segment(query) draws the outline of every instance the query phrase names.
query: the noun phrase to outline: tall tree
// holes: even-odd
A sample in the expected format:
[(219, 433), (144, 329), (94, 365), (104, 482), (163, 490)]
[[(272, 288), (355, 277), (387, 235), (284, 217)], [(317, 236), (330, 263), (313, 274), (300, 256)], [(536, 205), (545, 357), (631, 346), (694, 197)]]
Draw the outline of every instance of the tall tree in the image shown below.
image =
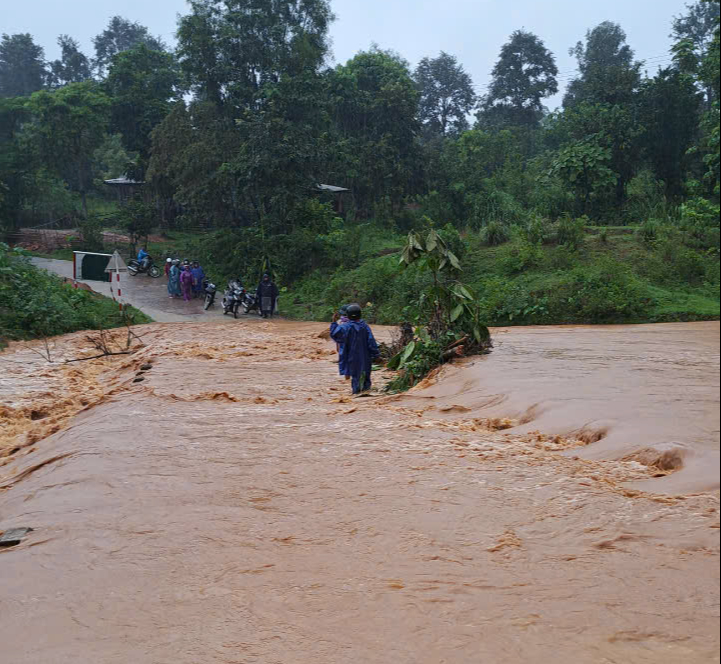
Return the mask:
[(113, 130), (121, 134), (125, 149), (138, 154), (138, 166), (131, 175), (137, 179), (142, 179), (150, 156), (152, 130), (163, 120), (170, 110), (172, 103), (180, 97), (178, 68), (173, 55), (162, 51), (152, 50), (145, 44), (141, 44), (117, 54), (112, 59), (105, 84), (105, 88), (112, 99), (111, 117)]
[(61, 58), (49, 63), (48, 81), (51, 87), (61, 87), (69, 83), (81, 82), (91, 78), (91, 67), (89, 58), (81, 52), (78, 41), (65, 34), (58, 37), (57, 42), (61, 49)]
[[(183, 216), (202, 224), (211, 215), (217, 223), (235, 226), (252, 226), (265, 232), (285, 228), (294, 205), (310, 193), (320, 176), (328, 126), (320, 70), (328, 51), (328, 27), (333, 18), (328, 0), (194, 0), (191, 14), (180, 19), (177, 51), (181, 68), (196, 99), (187, 108), (176, 105), (170, 116), (155, 129), (149, 177), (155, 189), (163, 194), (168, 212), (174, 207), (168, 200), (168, 189), (175, 188), (175, 201), (183, 206)], [(184, 140), (173, 123), (193, 128), (189, 136)], [(182, 146), (178, 155), (172, 155), (173, 145)]]
[(699, 62), (704, 58), (712, 44), (716, 27), (718, 23), (720, 10), (718, 1), (699, 0), (690, 5), (686, 5), (687, 13), (674, 17), (672, 25), (672, 32), (670, 36), (676, 42), (688, 39), (693, 43)]
[(219, 3), (215, 0), (190, 0), (191, 13), (179, 19), (177, 34), (178, 40), (177, 56), (186, 81), (195, 98), (200, 101), (208, 101), (220, 106), (224, 98), (226, 85), (230, 75), (227, 70), (226, 63), (219, 47), (219, 37), (223, 23), (223, 14)]
[(46, 76), (43, 48), (35, 44), (31, 35), (26, 33), (10, 35), (3, 34), (0, 43), (0, 97), (27, 96), (38, 90), (42, 89)]
[(26, 99), (16, 97), (14, 98), (0, 98), (0, 193), (0, 227), (14, 228), (19, 222), (20, 211), (29, 193), (28, 188), (29, 175), (36, 166), (33, 154), (26, 150), (18, 139), (23, 127), (27, 122), (29, 115), (26, 106)]
[(178, 34), (178, 54), (181, 65), (192, 87), (202, 98), (229, 101), (237, 108), (252, 108), (264, 85), (278, 83), (283, 76), (292, 76), (304, 72), (318, 70), (329, 50), (328, 29), (333, 17), (328, 0), (275, 0), (196, 0), (192, 5), (192, 13), (180, 19)]
[(641, 79), (640, 71), (642, 63), (634, 60), (634, 52), (626, 42), (626, 34), (620, 25), (609, 21), (605, 21), (587, 32), (585, 45), (579, 41), (568, 53), (576, 57), (580, 76), (570, 83), (563, 101), (564, 107), (569, 107), (582, 102), (613, 104), (626, 104), (630, 103), (639, 87)]
[(692, 79), (672, 67), (660, 71), (653, 79), (645, 81), (641, 89), (640, 100), (641, 124), (643, 128), (642, 140), (645, 153), (650, 162), (657, 177), (664, 182), (667, 196), (674, 198), (680, 196), (685, 176), (690, 162), (688, 151), (697, 137), (701, 106), (701, 96)]
[(522, 30), (516, 30), (511, 36), (509, 41), (502, 47), (499, 59), (492, 72), (492, 81), (487, 94), (482, 98), (478, 119), (481, 126), (518, 126), (537, 127), (543, 114), (542, 100), (558, 91), (557, 78), (558, 71), (553, 54), (546, 48), (543, 41), (532, 33)]
[(422, 58), (415, 71), (414, 78), (420, 94), (419, 101), (419, 119), (429, 134), (445, 136), (451, 133), (459, 133), (468, 128), (467, 116), (473, 108), (476, 100), (471, 77), (458, 62), (456, 57), (442, 51), (437, 58)]
[(96, 56), (94, 60), (94, 65), (99, 76), (103, 77), (113, 57), (119, 53), (130, 49), (140, 44), (144, 44), (152, 50), (163, 51), (168, 49), (161, 38), (150, 35), (148, 28), (136, 22), (132, 22), (120, 16), (116, 15), (110, 19), (107, 28), (93, 39)]
[(45, 163), (63, 177), (70, 187), (81, 194), (84, 216), (88, 217), (86, 194), (92, 183), (92, 164), (94, 153), (104, 140), (109, 121), (110, 99), (101, 91), (95, 82), (71, 83), (54, 92), (40, 91), (33, 94), (28, 103), (28, 109), (32, 113), (34, 121), (30, 129)]
[(344, 65), (339, 66), (329, 74), (331, 112), (335, 123), (335, 158), (331, 171), (340, 183), (350, 188), (357, 207), (363, 213), (371, 214), (374, 206), (385, 200), (397, 205), (409, 191), (418, 159), (418, 92), (412, 78), (406, 61), (396, 54), (376, 49), (358, 54)]

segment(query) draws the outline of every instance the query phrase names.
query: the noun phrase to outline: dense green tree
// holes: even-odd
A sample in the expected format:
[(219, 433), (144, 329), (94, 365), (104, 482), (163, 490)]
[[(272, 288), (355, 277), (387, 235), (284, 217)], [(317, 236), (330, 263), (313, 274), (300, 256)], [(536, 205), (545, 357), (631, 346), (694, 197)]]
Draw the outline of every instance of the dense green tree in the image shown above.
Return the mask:
[(328, 51), (328, 28), (333, 18), (328, 0), (279, 0), (272, 2), (264, 0), (198, 0), (191, 3), (192, 13), (180, 19), (178, 34), (178, 54), (181, 65), (193, 90), (203, 99), (214, 101), (230, 100), (236, 108), (252, 108), (263, 94), (263, 85), (278, 83), (281, 78), (319, 69)]
[(418, 92), (409, 70), (408, 63), (396, 54), (376, 49), (366, 52), (362, 52), (330, 73), (328, 77), (331, 109), (335, 132), (334, 162), (329, 170), (339, 183), (350, 188), (357, 208), (364, 214), (370, 214), (375, 206), (383, 202), (396, 206), (412, 189), (412, 184), (416, 176), (419, 157), (417, 138), (419, 130), (418, 113)]
[(46, 76), (43, 48), (35, 44), (30, 34), (3, 34), (0, 40), (0, 97), (28, 96), (43, 87)]
[(671, 36), (676, 43), (685, 40), (691, 41), (699, 65), (711, 48), (720, 12), (719, 1), (698, 0), (692, 4), (686, 6), (686, 14), (674, 17), (672, 25), (672, 32)]
[(67, 35), (61, 35), (57, 41), (61, 49), (61, 58), (49, 63), (48, 82), (51, 87), (60, 87), (69, 83), (75, 83), (87, 80), (92, 77), (90, 61), (86, 55), (81, 52), (78, 41)]
[(642, 144), (640, 138), (644, 129), (639, 125), (637, 107), (628, 105), (583, 102), (566, 111), (563, 120), (574, 143), (592, 140), (594, 144), (608, 151), (609, 157), (608, 165), (616, 176), (615, 200), (616, 206), (621, 206), (626, 196), (626, 186), (641, 165), (641, 156)]
[(455, 56), (442, 52), (435, 58), (422, 58), (415, 71), (414, 78), (420, 94), (419, 101), (419, 119), (429, 134), (445, 136), (450, 133), (459, 133), (468, 127), (467, 116), (474, 106), (476, 99), (471, 78), (458, 62)]
[(566, 108), (584, 102), (610, 104), (628, 104), (632, 102), (641, 82), (640, 72), (642, 64), (634, 60), (634, 52), (626, 42), (626, 35), (621, 26), (608, 20), (587, 32), (585, 44), (580, 41), (568, 52), (577, 59), (580, 75), (569, 84), (563, 103)]
[(224, 88), (230, 75), (219, 46), (219, 37), (223, 23), (220, 3), (215, 0), (190, 0), (191, 13), (179, 19), (177, 35), (178, 39), (177, 57), (188, 86), (197, 100), (212, 102), (218, 105), (222, 104), (225, 94)]
[(0, 228), (8, 230), (17, 226), (20, 220), (19, 215), (24, 201), (29, 194), (30, 175), (37, 166), (31, 153), (24, 149), (18, 138), (23, 126), (28, 120), (28, 111), (26, 107), (26, 99), (16, 97), (6, 99), (0, 98), (0, 189), (2, 194), (0, 198)]
[(607, 148), (600, 146), (595, 137), (576, 142), (565, 147), (558, 153), (552, 165), (549, 176), (558, 177), (577, 192), (581, 214), (590, 214), (591, 197), (594, 193), (611, 188), (616, 181), (618, 176), (610, 167), (611, 151)]
[(701, 108), (701, 96), (690, 78), (673, 68), (662, 69), (653, 79), (646, 80), (641, 88), (640, 102), (641, 124), (643, 128), (642, 140), (645, 153), (657, 177), (664, 182), (667, 197), (674, 198), (682, 194), (684, 181), (689, 167), (689, 150), (698, 136), (698, 125)]
[(28, 102), (28, 108), (34, 119), (29, 131), (45, 165), (54, 170), (81, 196), (84, 216), (88, 217), (86, 195), (92, 186), (93, 164), (93, 155), (105, 138), (110, 116), (110, 99), (101, 91), (96, 83), (88, 81), (81, 83), (72, 83), (54, 92), (40, 91), (33, 94)]
[(499, 59), (492, 72), (492, 80), (487, 94), (482, 98), (478, 118), (480, 126), (518, 126), (537, 127), (543, 113), (542, 100), (558, 91), (557, 78), (558, 71), (553, 54), (545, 46), (542, 40), (532, 33), (522, 30), (516, 30), (511, 36), (509, 41), (502, 47)]
[(137, 179), (142, 179), (150, 156), (152, 130), (163, 120), (170, 110), (172, 103), (180, 97), (178, 67), (172, 55), (163, 51), (151, 50), (146, 44), (140, 44), (130, 49), (119, 53), (112, 58), (104, 88), (112, 99), (111, 115), (113, 131), (120, 133), (126, 150), (138, 154), (138, 162), (131, 175)]
[(161, 38), (150, 35), (148, 28), (136, 22), (132, 22), (120, 16), (116, 15), (110, 19), (107, 27), (104, 31), (93, 38), (93, 42), (96, 55), (93, 63), (99, 76), (103, 77), (114, 56), (141, 44), (145, 44), (150, 50), (164, 51), (167, 47)]

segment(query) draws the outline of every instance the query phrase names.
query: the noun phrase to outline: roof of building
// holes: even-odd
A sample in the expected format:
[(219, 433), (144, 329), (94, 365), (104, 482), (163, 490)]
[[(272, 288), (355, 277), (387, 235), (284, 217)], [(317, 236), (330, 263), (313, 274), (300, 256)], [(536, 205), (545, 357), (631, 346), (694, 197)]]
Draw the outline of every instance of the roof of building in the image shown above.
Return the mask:
[(317, 185), (318, 190), (325, 191), (333, 193), (340, 193), (349, 191), (349, 189), (337, 186), (324, 184)]
[(110, 185), (141, 185), (146, 184), (142, 181), (137, 181), (130, 179), (125, 175), (124, 176), (117, 178), (105, 180), (104, 183)]

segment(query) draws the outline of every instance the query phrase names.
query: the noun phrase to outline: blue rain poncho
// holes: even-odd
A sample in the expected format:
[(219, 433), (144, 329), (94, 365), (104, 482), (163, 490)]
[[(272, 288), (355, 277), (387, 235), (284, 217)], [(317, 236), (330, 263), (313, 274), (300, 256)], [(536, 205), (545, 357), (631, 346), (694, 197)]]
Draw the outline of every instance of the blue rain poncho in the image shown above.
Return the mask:
[(170, 296), (181, 296), (180, 277), (180, 271), (177, 265), (172, 265), (169, 272), (168, 291)]
[(379, 349), (370, 327), (365, 321), (351, 320), (344, 324), (332, 323), (330, 329), (330, 334), (332, 339), (343, 346), (341, 374), (351, 376), (353, 393), (357, 394), (370, 389), (371, 384), (372, 361), (379, 356)]

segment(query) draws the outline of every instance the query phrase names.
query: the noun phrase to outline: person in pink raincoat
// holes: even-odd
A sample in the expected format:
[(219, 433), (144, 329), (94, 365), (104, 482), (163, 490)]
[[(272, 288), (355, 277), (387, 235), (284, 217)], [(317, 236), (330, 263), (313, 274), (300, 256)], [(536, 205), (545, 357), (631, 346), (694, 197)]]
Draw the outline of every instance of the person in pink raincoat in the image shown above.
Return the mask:
[(181, 287), (183, 295), (184, 301), (190, 301), (192, 297), (193, 276), (189, 265), (186, 265), (181, 273), (180, 278)]

